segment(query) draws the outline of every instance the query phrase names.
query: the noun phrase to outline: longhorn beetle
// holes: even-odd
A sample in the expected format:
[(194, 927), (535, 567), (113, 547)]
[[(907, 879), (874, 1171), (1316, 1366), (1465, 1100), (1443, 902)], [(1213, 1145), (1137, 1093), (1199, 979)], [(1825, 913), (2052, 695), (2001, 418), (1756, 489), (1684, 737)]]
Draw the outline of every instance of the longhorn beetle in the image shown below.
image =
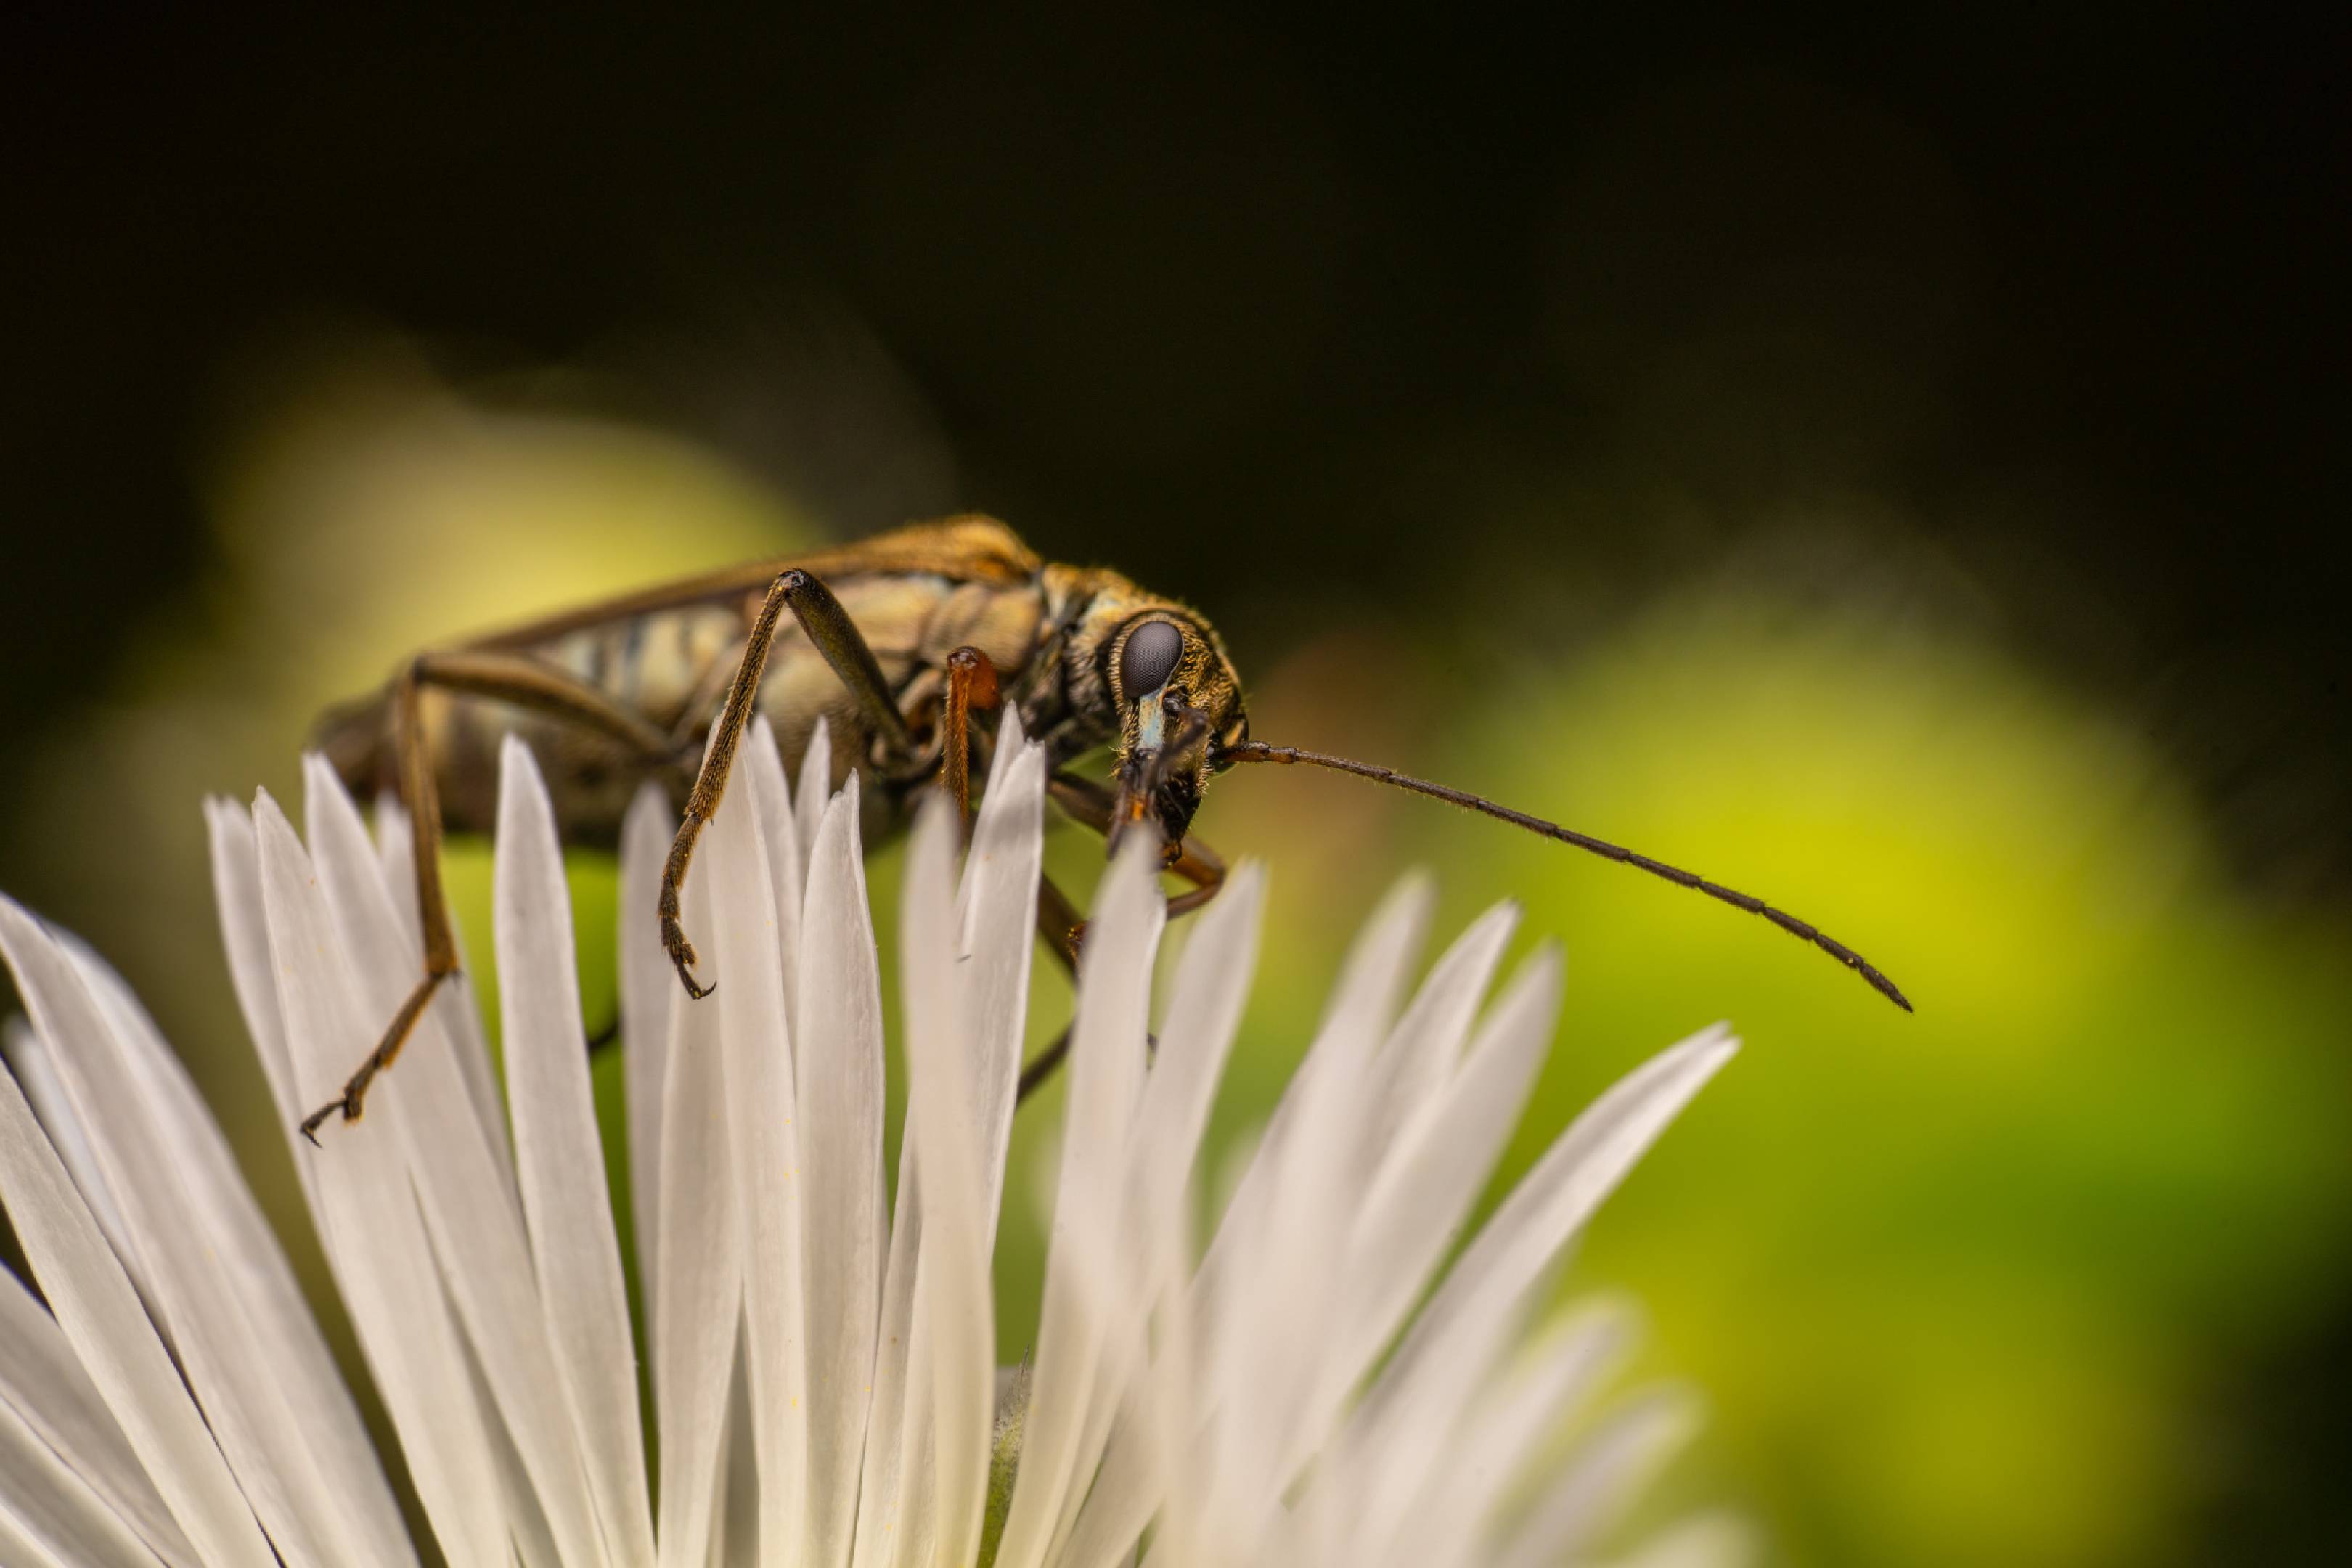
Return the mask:
[[(413, 817), (415, 883), (424, 931), (424, 972), (340, 1096), (303, 1121), (307, 1137), (333, 1114), (358, 1121), (372, 1080), (391, 1065), (438, 985), (459, 970), (438, 877), (444, 823), (486, 827), (494, 816), (496, 742), (514, 729), (539, 752), (566, 833), (585, 842), (614, 842), (626, 802), (644, 778), (657, 777), (686, 796), (685, 813), (667, 862), (656, 911), (663, 944), (689, 995), (707, 995), (678, 897), (699, 833), (717, 810), (749, 721), (767, 716), (792, 766), (825, 720), (836, 783), (855, 770), (887, 828), (908, 819), (917, 792), (937, 780), (968, 813), (975, 715), (1009, 701), (1048, 750), (1052, 799), (1113, 843), (1138, 823), (1158, 829), (1166, 869), (1192, 886), (1169, 901), (1174, 918), (1215, 896), (1224, 864), (1188, 830), (1209, 781), (1237, 764), (1308, 765), (1339, 771), (1455, 805), (1646, 871), (1762, 917), (1827, 952), (1907, 1013), (1911, 1005), (1885, 974), (1813, 926), (1743, 892), (1481, 797), (1370, 764), (1250, 739), (1242, 689), (1217, 632), (1196, 610), (1145, 591), (1114, 570), (1044, 563), (1000, 521), (972, 514), (906, 526), (860, 542), (787, 560), (753, 563), (646, 590), (410, 658), (383, 692), (327, 715), (320, 741), (341, 777), (355, 789), (392, 781)], [(1050, 949), (1069, 963), (1084, 922), (1050, 879), (1041, 885), (1037, 921)], [(1108, 786), (1066, 771), (1070, 763), (1108, 742), (1117, 756)], [(1058, 1065), (1067, 1035), (1024, 1071), (1024, 1096)]]

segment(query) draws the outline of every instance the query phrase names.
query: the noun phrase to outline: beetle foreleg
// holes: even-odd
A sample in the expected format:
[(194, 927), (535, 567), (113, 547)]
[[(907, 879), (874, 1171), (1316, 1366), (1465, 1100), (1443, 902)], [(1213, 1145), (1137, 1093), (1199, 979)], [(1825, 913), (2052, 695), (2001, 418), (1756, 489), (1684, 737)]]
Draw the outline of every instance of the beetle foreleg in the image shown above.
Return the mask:
[[(1194, 885), (1168, 901), (1167, 913), (1172, 919), (1196, 910), (1214, 897), (1228, 875), (1222, 857), (1195, 836), (1189, 835), (1178, 844), (1168, 846), (1162, 869)], [(1108, 837), (1116, 811), (1116, 795), (1100, 785), (1066, 772), (1050, 775), (1047, 787), (1054, 801), (1076, 822)]]
[(998, 672), (986, 653), (969, 645), (956, 648), (947, 658), (948, 687), (941, 723), (941, 782), (953, 800), (967, 838), (971, 825), (970, 780), (970, 717), (972, 710), (994, 709), (1000, 702)]

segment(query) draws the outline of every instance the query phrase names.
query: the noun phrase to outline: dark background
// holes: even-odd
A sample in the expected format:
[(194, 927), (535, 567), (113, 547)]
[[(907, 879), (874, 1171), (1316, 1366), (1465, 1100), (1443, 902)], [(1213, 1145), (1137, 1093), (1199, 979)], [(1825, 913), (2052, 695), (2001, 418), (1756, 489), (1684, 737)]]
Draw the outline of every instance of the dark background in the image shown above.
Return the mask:
[[(1371, 635), (1467, 604), (1572, 645), (1656, 584), (1720, 564), (1811, 577), (1887, 572), (2151, 737), (2202, 795), (2244, 887), (2286, 906), (2340, 901), (2352, 873), (2344, 479), (2344, 28), (2214, 6), (2052, 14), (1726, 8), (1561, 19), (1068, 6), (1004, 27), (887, 13), (604, 33), (551, 15), (398, 27), (356, 18), (147, 22), (57, 11), (7, 23), (0, 618), (0, 817), (16, 814), (18, 759), (118, 679), (144, 619), (206, 573), (205, 467), (268, 364), (330, 323), (414, 333), (452, 377), (521, 400), (557, 395), (711, 439), (849, 532), (952, 502), (1005, 514), (1050, 558), (1101, 559), (1216, 607), (1244, 663), (1281, 651), (1291, 623), (1354, 616)], [(2213, 1540), (2294, 1552), (2345, 1540), (2324, 1488), (2352, 1458), (2333, 1396), (2352, 1348), (2352, 1314), (2250, 1376), (2243, 1399), (2268, 1459), (2211, 1510)], [(1811, 504), (1864, 495), (1891, 520), (1864, 551), (1829, 538), (1792, 563), (1773, 542)], [(1561, 601), (1518, 579), (1531, 552), (1580, 562), (1580, 593)], [(893, 367), (834, 393), (812, 342)], [(953, 466), (912, 458), (911, 432), (942, 441)]]

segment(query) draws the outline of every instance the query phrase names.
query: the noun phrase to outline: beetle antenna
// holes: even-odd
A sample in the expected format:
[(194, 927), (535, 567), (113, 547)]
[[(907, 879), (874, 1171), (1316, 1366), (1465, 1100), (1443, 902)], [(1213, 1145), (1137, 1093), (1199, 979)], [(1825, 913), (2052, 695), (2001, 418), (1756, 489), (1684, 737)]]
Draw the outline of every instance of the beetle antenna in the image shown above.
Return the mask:
[(1454, 805), (1644, 871), (1765, 919), (1784, 931), (1817, 947), (1864, 979), (1871, 986), (1906, 1013), (1914, 1009), (1895, 983), (1859, 954), (1809, 923), (1754, 897), (1613, 844), (1505, 806), (1477, 795), (1371, 764), (1292, 747), (1276, 747), (1261, 742), (1245, 742), (1217, 749), (1216, 762), (1313, 765), (1363, 778)]

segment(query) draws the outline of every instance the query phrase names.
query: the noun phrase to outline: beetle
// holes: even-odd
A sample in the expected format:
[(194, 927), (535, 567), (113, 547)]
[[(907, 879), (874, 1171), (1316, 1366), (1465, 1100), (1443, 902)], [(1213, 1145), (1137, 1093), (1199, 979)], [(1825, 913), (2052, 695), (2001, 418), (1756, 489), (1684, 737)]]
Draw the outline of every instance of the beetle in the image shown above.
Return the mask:
[[(627, 802), (646, 777), (664, 781), (685, 803), (655, 910), (665, 949), (690, 996), (708, 995), (678, 900), (698, 837), (721, 801), (740, 742), (754, 714), (767, 717), (792, 767), (824, 721), (835, 784), (857, 772), (876, 838), (910, 819), (919, 792), (939, 784), (969, 814), (972, 746), (989, 743), (973, 716), (1009, 703), (1048, 752), (1050, 795), (1064, 811), (1116, 843), (1130, 830), (1157, 832), (1165, 869), (1192, 885), (1169, 901), (1171, 918), (1208, 902), (1224, 879), (1223, 861), (1189, 831), (1210, 780), (1241, 763), (1328, 768), (1453, 804), (1662, 877), (1764, 918), (1826, 952), (1907, 1013), (1911, 1005), (1885, 974), (1813, 926), (1743, 892), (1467, 793), (1354, 760), (1252, 740), (1242, 686), (1217, 631), (1203, 616), (1109, 569), (1045, 563), (1000, 521), (967, 514), (908, 525), (849, 545), (690, 577), (411, 657), (381, 692), (328, 713), (318, 743), (350, 787), (394, 786), (413, 818), (414, 874), (424, 934), (423, 973), (340, 1096), (304, 1119), (308, 1138), (332, 1115), (357, 1121), (372, 1081), (391, 1064), (438, 986), (460, 967), (441, 891), (437, 857), (445, 826), (485, 830), (495, 814), (497, 743), (515, 731), (539, 753), (566, 835), (583, 843), (614, 843)], [(1039, 931), (1060, 958), (1073, 962), (1083, 924), (1074, 903), (1047, 879), (1039, 888)], [(1108, 743), (1115, 754), (1108, 784), (1068, 772), (1073, 761)], [(1024, 1071), (1024, 1095), (1059, 1061), (1057, 1047)]]

